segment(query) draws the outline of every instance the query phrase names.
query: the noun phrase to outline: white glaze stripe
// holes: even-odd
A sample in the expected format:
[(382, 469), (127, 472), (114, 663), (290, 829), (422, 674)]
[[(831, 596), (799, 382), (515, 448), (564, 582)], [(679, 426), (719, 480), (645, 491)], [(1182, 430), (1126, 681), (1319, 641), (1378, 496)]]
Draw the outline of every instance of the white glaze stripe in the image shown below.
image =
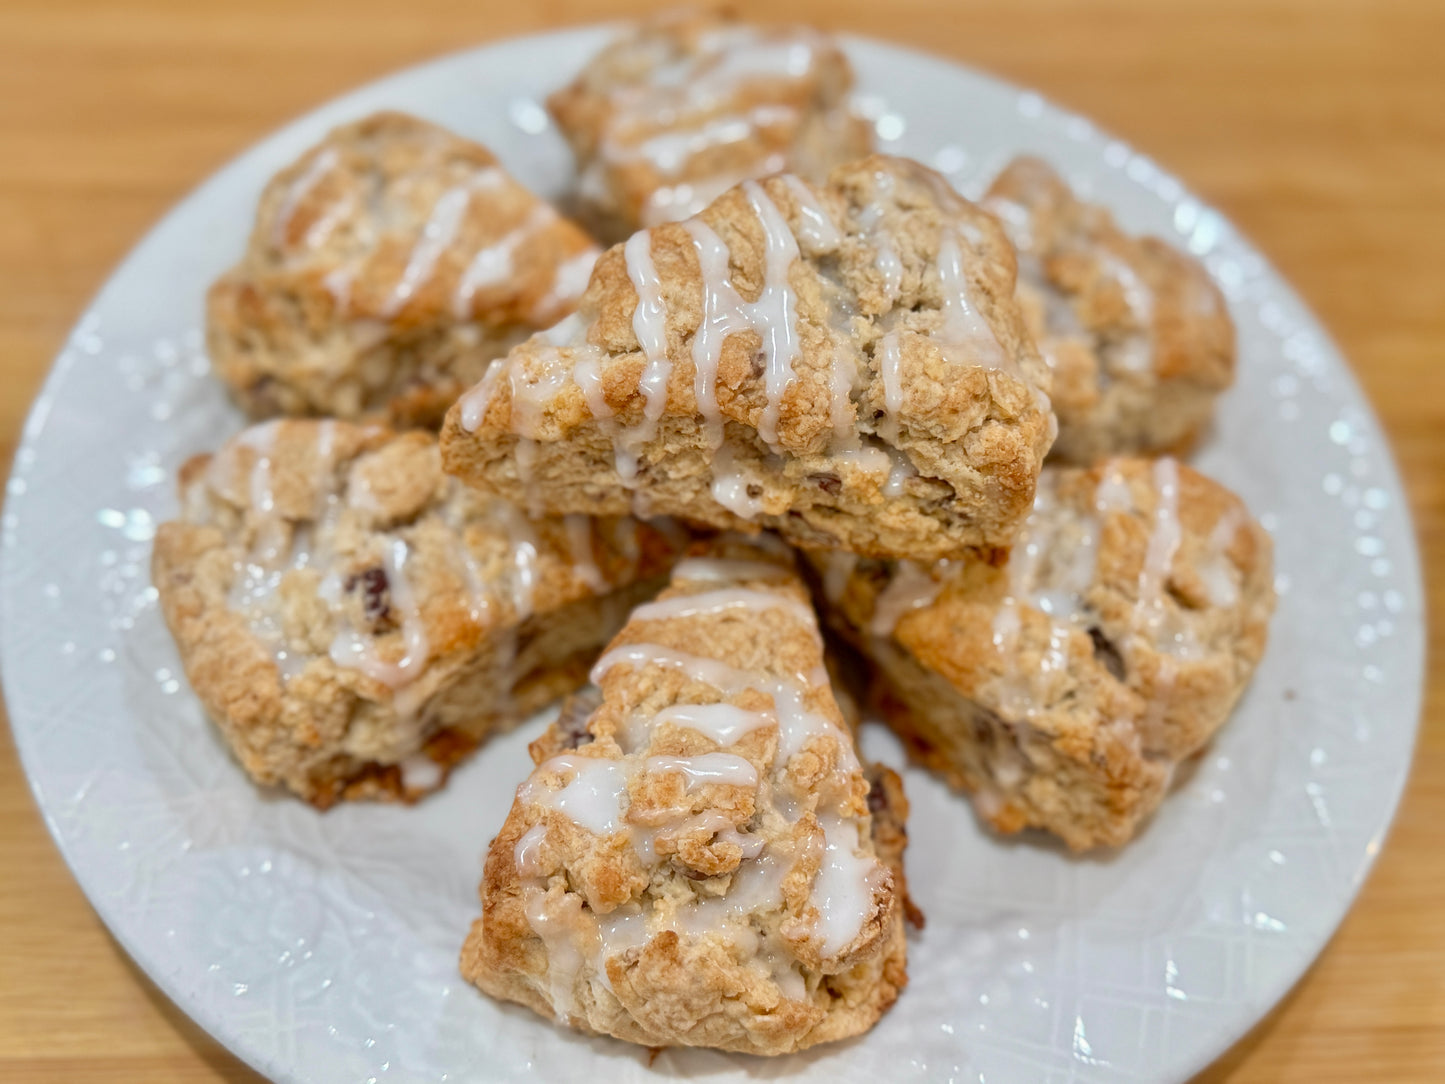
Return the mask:
[(816, 627), (816, 619), (811, 607), (794, 597), (773, 592), (736, 587), (725, 587), (716, 590), (687, 595), (680, 594), (639, 606), (633, 612), (632, 621), (647, 621), (681, 619), (702, 616), (714, 616), (730, 610), (740, 610), (754, 614), (772, 609), (782, 611), (811, 630)]

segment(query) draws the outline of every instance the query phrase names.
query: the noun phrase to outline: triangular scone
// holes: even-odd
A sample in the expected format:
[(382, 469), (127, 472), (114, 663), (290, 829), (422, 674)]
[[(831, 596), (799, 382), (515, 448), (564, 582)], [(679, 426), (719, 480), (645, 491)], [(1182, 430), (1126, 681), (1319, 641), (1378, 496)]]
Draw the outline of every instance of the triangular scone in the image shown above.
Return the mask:
[(1019, 299), (1035, 340), (1054, 371), (1054, 404), (1060, 424), (1053, 456), (1086, 465), (1111, 455), (1180, 451), (1208, 424), (1216, 398), (1232, 384), (1235, 360), (1235, 333), (1224, 299), (1202, 264), (1156, 237), (1132, 237), (1121, 230), (1105, 208), (1079, 200), (1060, 177), (1039, 158), (1017, 158), (995, 179), (982, 205), (997, 215), (1019, 251)]
[(1014, 252), (994, 218), (956, 195), (938, 174), (908, 160), (876, 156), (835, 169), (825, 188), (783, 175), (735, 187), (693, 219), (639, 233), (601, 256), (577, 315), (517, 347), (453, 408), (442, 431), (445, 467), (467, 482), (547, 512), (670, 514), (721, 527), (770, 527), (800, 546), (923, 559), (993, 554), (1007, 548), (1032, 502), (1039, 467), (1053, 437), (1047, 370), (1025, 330), (1014, 296)]
[(381, 113), (338, 129), (272, 180), (263, 193), (247, 251), (240, 263), (214, 284), (208, 298), (208, 346), (217, 372), (252, 416), (313, 414), (352, 418), (377, 415), (402, 424), (437, 425), (460, 391), (481, 377), (488, 362), (533, 332), (569, 314), (581, 293), (597, 251), (586, 234), (509, 176), (488, 149), (419, 119), (396, 113)]
[(680, 562), (659, 600), (638, 608), (592, 672), (602, 691), (594, 711), (567, 711), (531, 750), (537, 763), (488, 853), (482, 890), (483, 912), (463, 947), (461, 971), (483, 990), (576, 1027), (651, 1046), (687, 1045), (775, 1055), (863, 1033), (893, 1003), (905, 981), (901, 820), (906, 810), (896, 776), (885, 770), (866, 776), (828, 684), (816, 620), (790, 560), (753, 549)]
[(1200, 749), (1225, 722), (1263, 653), (1274, 598), (1270, 539), (1232, 492), (1173, 460), (1113, 459), (1092, 469), (1045, 468), (1038, 503), (1003, 570), (975, 562), (927, 566), (854, 560), (842, 554), (820, 562), (831, 619), (877, 664), (879, 697), (885, 716), (914, 754), (955, 786), (971, 791), (980, 814), (1001, 832), (1036, 826), (1057, 834), (1076, 849), (1125, 843), (1161, 801), (1177, 766)]
[(749, 25), (726, 11), (682, 10), (651, 14), (593, 56), (574, 81), (548, 98), (548, 108), (576, 154), (579, 174), (578, 197), (587, 220), (610, 239), (625, 237), (638, 228), (689, 217), (737, 182), (785, 170), (821, 181), (831, 167), (872, 151), (872, 126), (848, 108), (854, 73), (836, 40), (809, 26)]
[(282, 785), (323, 808), (341, 798), (415, 798), (442, 785), (447, 769), (484, 739), (579, 686), (597, 652), (635, 604), (654, 593), (688, 539), (675, 526), (670, 536), (634, 520), (593, 521), (581, 516), (530, 522), (514, 509), (468, 490), (441, 472), (434, 436), (331, 421), (281, 420), (247, 429), (215, 454), (190, 460), (181, 471), (183, 513), (156, 533), (152, 571), (160, 602), (191, 684), (248, 774), (259, 783)]

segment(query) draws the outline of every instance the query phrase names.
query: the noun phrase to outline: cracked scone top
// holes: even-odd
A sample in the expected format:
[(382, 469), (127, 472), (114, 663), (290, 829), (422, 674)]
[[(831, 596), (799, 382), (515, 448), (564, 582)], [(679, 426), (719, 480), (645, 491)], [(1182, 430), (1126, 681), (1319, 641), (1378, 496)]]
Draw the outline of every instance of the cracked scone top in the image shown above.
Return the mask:
[(337, 129), (274, 179), (264, 191), (245, 257), (213, 286), (208, 297), (208, 344), (217, 372), (252, 416), (315, 414), (351, 418), (380, 415), (402, 424), (437, 425), (458, 393), (480, 377), (489, 361), (538, 328), (548, 327), (573, 309), (598, 251), (586, 235), (513, 179), (486, 148), (424, 121), (397, 113), (380, 113)]
[(816, 619), (789, 560), (738, 546), (679, 563), (668, 591), (637, 610), (592, 671), (601, 692), (591, 713), (567, 710), (531, 751), (537, 763), (488, 853), (482, 890), (483, 910), (462, 951), (462, 972), (485, 991), (575, 1026), (650, 1046), (689, 1045), (774, 1055), (863, 1033), (892, 1004), (905, 981), (902, 798), (896, 775), (865, 774), (827, 681)]
[(502, 503), (483, 499), (442, 474), (434, 436), (331, 421), (281, 420), (248, 429), (213, 455), (192, 460), (181, 470), (183, 516), (159, 527), (154, 546), (152, 577), (190, 682), (248, 773), (261, 784), (281, 784), (322, 807), (340, 798), (416, 797), (442, 784), (446, 770), (483, 738), (577, 687), (595, 655), (635, 603), (657, 590), (659, 578), (685, 543), (629, 519), (594, 522), (583, 516), (532, 522)]
[(876, 156), (838, 168), (821, 188), (787, 174), (743, 183), (693, 219), (641, 232), (601, 256), (577, 314), (517, 347), (452, 408), (442, 432), (445, 467), (472, 485), (547, 512), (669, 514), (724, 528), (772, 527), (796, 545), (923, 559), (985, 555), (1006, 549), (1031, 505), (1038, 471), (1053, 435), (1047, 371), (1025, 330), (1014, 297), (1014, 252), (994, 218), (956, 195), (939, 175), (909, 160)]
[(600, 51), (570, 85), (549, 97), (548, 107), (579, 161), (579, 196), (586, 216), (611, 238), (622, 238), (639, 228), (690, 217), (738, 181), (787, 170), (821, 181), (833, 165), (866, 155), (872, 148), (871, 127), (847, 108), (854, 75), (845, 56), (831, 37), (806, 26), (750, 26), (723, 12), (691, 12), (654, 15)]
[(877, 665), (883, 712), (916, 757), (970, 793), (983, 817), (1003, 832), (1041, 826), (1078, 848), (1125, 843), (1161, 801), (1178, 764), (1201, 748), (1224, 723), (1263, 653), (1274, 598), (1270, 539), (1234, 494), (1171, 458), (1110, 460), (1092, 469), (1046, 467), (1036, 508), (1002, 570), (975, 562), (926, 565), (857, 561), (841, 554), (819, 563), (832, 616)]
[(1133, 237), (1120, 230), (1106, 209), (1080, 200), (1045, 162), (1024, 156), (1011, 163), (994, 181), (982, 205), (998, 216), (1019, 254), (1019, 299), (1034, 338), (1053, 371), (1053, 399), (1060, 431), (1052, 452), (1057, 458), (1086, 465), (1110, 455), (1149, 454), (1183, 450), (1209, 422), (1217, 397), (1233, 383), (1236, 337), (1224, 300), (1202, 265), (1155, 237)]

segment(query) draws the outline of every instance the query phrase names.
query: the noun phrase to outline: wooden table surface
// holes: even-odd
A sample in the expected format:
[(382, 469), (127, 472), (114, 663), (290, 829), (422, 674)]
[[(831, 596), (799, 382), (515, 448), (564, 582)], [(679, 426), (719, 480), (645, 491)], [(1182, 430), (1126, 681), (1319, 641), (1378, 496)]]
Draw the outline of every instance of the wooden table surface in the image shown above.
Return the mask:
[[(1239, 224), (1299, 289), (1341, 343), (1385, 422), (1405, 475), (1424, 551), (1434, 624), (1445, 623), (1445, 47), (1445, 4), (1437, 0), (952, 0), (777, 0), (735, 6), (923, 46), (996, 72), (1088, 115), (1156, 158)], [(627, 6), (571, 0), (461, 4), (439, 0), (0, 0), (0, 460), (8, 464), (26, 408), (69, 326), (116, 262), (171, 203), (236, 153), (291, 117), (384, 72), (467, 44), (621, 14)], [(1315, 967), (1283, 1005), (1200, 1079), (1212, 1081), (1445, 1081), (1445, 640), (1436, 639), (1414, 774), (1390, 842), (1351, 915)], [(198, 1029), (140, 974), (96, 919), (45, 833), (7, 738), (0, 742), (0, 1079), (7, 1081), (254, 1081), (259, 1079)]]

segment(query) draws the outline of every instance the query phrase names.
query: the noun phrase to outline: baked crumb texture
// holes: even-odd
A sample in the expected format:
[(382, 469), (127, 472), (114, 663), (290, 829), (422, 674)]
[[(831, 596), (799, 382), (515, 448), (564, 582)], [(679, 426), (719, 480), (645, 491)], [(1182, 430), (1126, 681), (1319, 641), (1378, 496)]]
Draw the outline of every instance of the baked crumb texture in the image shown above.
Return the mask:
[(1086, 465), (1110, 456), (1184, 451), (1209, 423), (1217, 397), (1233, 383), (1236, 333), (1221, 294), (1202, 265), (1159, 239), (1126, 235), (1104, 207), (1079, 200), (1051, 167), (1037, 158), (1023, 157), (1012, 162), (994, 181), (982, 205), (998, 216), (1019, 254), (1019, 299), (1032, 335), (1054, 372), (1053, 402), (1060, 426), (1053, 457)]
[(828, 685), (815, 616), (789, 557), (733, 543), (681, 562), (658, 600), (639, 607), (592, 671), (601, 694), (564, 714), (531, 748), (536, 765), (486, 856), (482, 908), (462, 951), (462, 974), (492, 996), (518, 1002), (576, 1028), (655, 1047), (686, 1045), (772, 1055), (861, 1034), (893, 1003), (905, 981), (903, 849), (907, 808), (897, 776), (885, 769), (864, 770)]
[(815, 561), (832, 621), (874, 661), (881, 711), (917, 759), (972, 796), (979, 814), (1000, 832), (1045, 828), (1077, 850), (1126, 843), (1160, 802), (1178, 765), (1200, 750), (1227, 718), (1261, 656), (1274, 603), (1270, 539), (1232, 493), (1173, 459), (1113, 459), (1091, 469), (1048, 467), (1041, 480), (1039, 501), (1004, 569), (980, 563), (887, 563), (834, 555)]
[(833, 165), (864, 156), (872, 150), (872, 127), (847, 108), (854, 77), (847, 59), (832, 37), (803, 26), (750, 26), (725, 13), (691, 11), (654, 15), (600, 51), (570, 85), (549, 97), (548, 109), (576, 154), (579, 176), (579, 213), (604, 236), (618, 241), (640, 228), (689, 218), (737, 182), (787, 170), (821, 181)]
[(587, 236), (508, 175), (487, 149), (416, 118), (396, 113), (380, 113), (337, 130), (271, 181), (262, 196), (254, 229), (243, 260), (213, 285), (208, 298), (208, 345), (215, 370), (251, 416), (308, 415), (386, 419), (398, 425), (436, 426), (459, 393), (482, 376), (487, 363), (538, 328), (546, 328), (573, 310), (598, 252)]
[(191, 684), (248, 774), (259, 783), (283, 785), (319, 807), (352, 798), (414, 799), (440, 786), (450, 768), (482, 740), (580, 685), (598, 650), (621, 625), (631, 607), (657, 590), (687, 539), (625, 518), (595, 521), (580, 516), (531, 522), (505, 504), (479, 497), (442, 475), (434, 436), (331, 421), (277, 420), (246, 430), (215, 455), (194, 458), (180, 472), (184, 515), (160, 527), (154, 544), (153, 579)]
[(998, 555), (1009, 545), (1032, 504), (1038, 471), (1054, 434), (1047, 369), (1029, 337), (1016, 302), (1014, 251), (994, 217), (958, 196), (938, 174), (909, 160), (877, 156), (839, 167), (821, 188), (788, 174), (742, 183), (692, 219), (640, 232), (600, 257), (577, 315), (518, 346), (452, 408), (442, 432), (444, 467), (471, 485), (547, 513), (674, 515), (722, 528), (772, 528), (797, 546), (920, 559)]

